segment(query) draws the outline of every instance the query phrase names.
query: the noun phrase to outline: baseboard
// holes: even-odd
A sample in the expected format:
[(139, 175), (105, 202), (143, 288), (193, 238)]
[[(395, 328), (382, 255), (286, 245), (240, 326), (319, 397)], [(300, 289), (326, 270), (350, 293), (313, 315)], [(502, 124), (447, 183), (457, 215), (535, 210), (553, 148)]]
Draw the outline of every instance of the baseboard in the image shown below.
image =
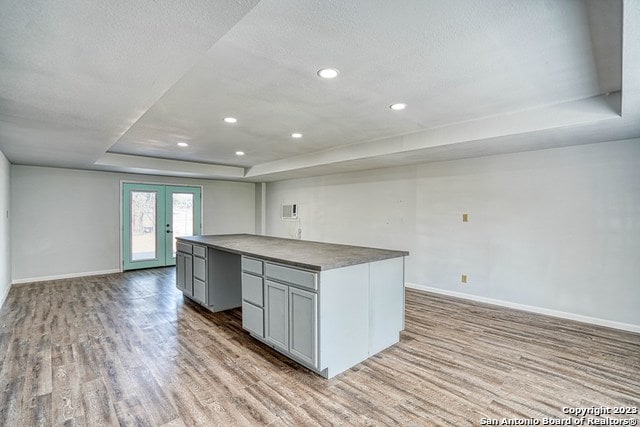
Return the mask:
[(30, 278), (13, 280), (11, 284), (17, 284), (37, 282), (64, 279), (91, 276), (109, 274), (117, 273), (122, 272), (118, 269), (113, 269), (109, 270), (98, 271), (88, 272), (84, 272), (67, 274), (51, 276), (45, 276)]
[(404, 284), (408, 288), (445, 295), (500, 306), (566, 319), (591, 324), (618, 329), (636, 333), (640, 333), (640, 325), (636, 325), (613, 321), (549, 309), (501, 300), (441, 289), (427, 286), (410, 283)]

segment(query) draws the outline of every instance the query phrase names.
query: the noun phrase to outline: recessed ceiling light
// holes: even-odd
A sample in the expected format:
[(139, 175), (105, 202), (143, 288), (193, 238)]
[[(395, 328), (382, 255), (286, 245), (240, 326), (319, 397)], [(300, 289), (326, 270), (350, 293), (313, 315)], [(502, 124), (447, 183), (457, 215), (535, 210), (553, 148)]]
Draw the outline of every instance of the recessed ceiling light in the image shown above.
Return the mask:
[(325, 79), (330, 79), (334, 78), (338, 76), (339, 72), (337, 69), (329, 68), (323, 68), (325, 69), (320, 69), (317, 73), (318, 76)]
[(302, 138), (302, 134), (300, 133), (292, 133), (291, 136), (293, 138)]
[(188, 143), (184, 142), (178, 142), (177, 145), (181, 147), (187, 147), (188, 145)]
[(389, 106), (393, 110), (397, 111), (402, 110), (406, 108), (406, 104), (402, 103), (395, 103)]
[(232, 124), (237, 122), (237, 119), (233, 117), (226, 117), (222, 120), (224, 120), (224, 122)]
[(242, 151), (237, 151), (234, 153), (238, 156), (242, 156), (246, 154)]

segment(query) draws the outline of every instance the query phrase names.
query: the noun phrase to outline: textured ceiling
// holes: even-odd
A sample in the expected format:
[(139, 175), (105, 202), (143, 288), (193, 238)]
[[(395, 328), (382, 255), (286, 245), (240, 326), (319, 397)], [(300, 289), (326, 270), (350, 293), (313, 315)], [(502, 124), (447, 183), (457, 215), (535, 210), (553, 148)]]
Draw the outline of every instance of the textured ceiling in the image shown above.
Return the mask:
[[(0, 5), (0, 148), (12, 163), (231, 179), (270, 180), (342, 171), (640, 137), (640, 0), (543, 0), (341, 1), (337, 2), (286, 0), (194, 2), (111, 1), (103, 4), (64, 0), (57, 2), (22, 2), (4, 0)], [(341, 70), (334, 80), (318, 79), (316, 70), (327, 66)], [(396, 113), (388, 108), (394, 101), (407, 103), (407, 109)], [(231, 126), (221, 120), (228, 115), (239, 121)], [(291, 132), (303, 132), (301, 140), (290, 139)], [(187, 142), (189, 146), (181, 149), (176, 142)]]

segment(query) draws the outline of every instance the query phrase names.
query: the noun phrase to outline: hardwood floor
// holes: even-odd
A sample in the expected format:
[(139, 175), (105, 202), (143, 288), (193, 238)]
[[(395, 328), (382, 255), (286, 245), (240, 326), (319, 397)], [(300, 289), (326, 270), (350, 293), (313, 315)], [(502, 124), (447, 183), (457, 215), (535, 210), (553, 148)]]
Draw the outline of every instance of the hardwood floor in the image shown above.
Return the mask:
[[(239, 425), (480, 425), (483, 418), (566, 418), (562, 407), (640, 407), (640, 335), (409, 290), (406, 294), (406, 329), (400, 343), (329, 381), (315, 375), (253, 339), (241, 328), (241, 312), (237, 310), (213, 314), (190, 302), (174, 289), (174, 269), (169, 268), (13, 286), (0, 314), (0, 426), (65, 425), (140, 425), (144, 426)], [(640, 418), (636, 415), (606, 415), (612, 418)]]

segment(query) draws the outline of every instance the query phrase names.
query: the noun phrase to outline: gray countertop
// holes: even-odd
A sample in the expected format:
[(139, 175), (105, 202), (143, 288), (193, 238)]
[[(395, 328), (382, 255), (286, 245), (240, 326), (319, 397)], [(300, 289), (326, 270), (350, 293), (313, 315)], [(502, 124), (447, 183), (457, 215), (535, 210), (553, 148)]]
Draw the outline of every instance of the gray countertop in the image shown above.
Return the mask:
[(210, 235), (182, 237), (176, 239), (186, 242), (198, 244), (225, 251), (291, 265), (312, 270), (328, 270), (353, 265), (399, 257), (407, 256), (410, 252), (364, 247), (280, 238), (247, 234), (230, 234), (226, 235)]

